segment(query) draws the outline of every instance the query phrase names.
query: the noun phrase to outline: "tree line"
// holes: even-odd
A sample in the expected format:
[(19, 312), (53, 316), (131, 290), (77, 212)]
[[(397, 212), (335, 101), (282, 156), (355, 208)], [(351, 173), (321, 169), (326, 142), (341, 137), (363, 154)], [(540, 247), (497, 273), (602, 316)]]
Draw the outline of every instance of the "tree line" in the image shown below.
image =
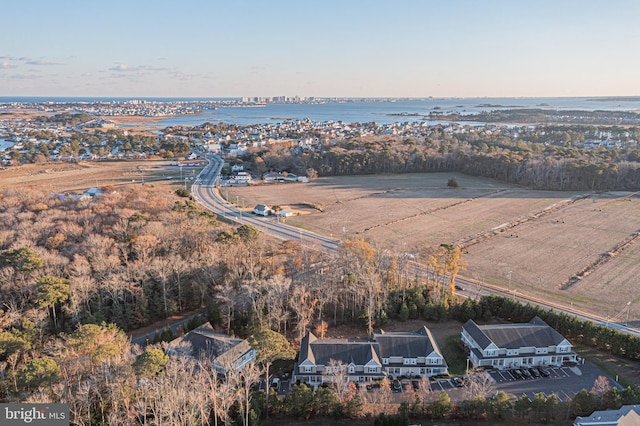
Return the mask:
[[(559, 190), (628, 190), (637, 191), (640, 187), (640, 151), (637, 146), (639, 128), (605, 130), (601, 128), (577, 129), (539, 126), (534, 129), (522, 129), (517, 132), (497, 134), (478, 132), (448, 133), (440, 126), (434, 126), (419, 136), (404, 138), (385, 137), (381, 138), (356, 137), (322, 146), (314, 151), (301, 153), (282, 145), (257, 149), (246, 154), (243, 159), (258, 168), (270, 170), (286, 170), (303, 175), (309, 169), (313, 169), (320, 176), (334, 176), (391, 173), (462, 172), (475, 176), (491, 178), (536, 189)], [(603, 131), (612, 132), (631, 143), (623, 147), (588, 149), (580, 147), (586, 136)]]

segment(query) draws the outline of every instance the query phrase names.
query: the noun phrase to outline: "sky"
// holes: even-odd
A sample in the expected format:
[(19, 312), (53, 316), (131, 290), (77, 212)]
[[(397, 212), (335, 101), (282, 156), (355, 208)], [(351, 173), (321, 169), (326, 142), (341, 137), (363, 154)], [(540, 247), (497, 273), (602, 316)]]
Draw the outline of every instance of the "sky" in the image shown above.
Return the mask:
[(127, 0), (7, 0), (2, 3), (0, 18), (0, 96), (230, 97), (259, 96), (371, 97), (497, 97), (640, 96), (640, 57), (638, 53), (640, 1), (632, 0), (538, 0), (468, 0), (392, 0), (201, 1)]

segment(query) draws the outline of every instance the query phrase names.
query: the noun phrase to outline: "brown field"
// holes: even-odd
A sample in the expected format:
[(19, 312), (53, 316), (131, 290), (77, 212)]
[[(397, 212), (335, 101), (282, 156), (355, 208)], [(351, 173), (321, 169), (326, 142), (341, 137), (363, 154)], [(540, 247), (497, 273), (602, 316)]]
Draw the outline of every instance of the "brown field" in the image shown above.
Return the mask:
[[(416, 253), (419, 247), (426, 244), (456, 243), (463, 247), (467, 268), (461, 275), (507, 287), (511, 270), (511, 289), (521, 293), (545, 298), (624, 321), (620, 314), (630, 300), (630, 322), (637, 321), (640, 325), (640, 239), (630, 238), (640, 230), (640, 197), (627, 193), (583, 194), (566, 192), (534, 191), (485, 179), (455, 174), (460, 188), (447, 188), (446, 183), (454, 174), (437, 173), (323, 178), (308, 184), (278, 184), (244, 187), (224, 188), (221, 193), (247, 208), (259, 203), (289, 207), (299, 215), (287, 219), (288, 223), (325, 235), (343, 239), (357, 237), (369, 240), (379, 248), (390, 248), (400, 252)], [(569, 278), (582, 272), (585, 277), (572, 283)], [(602, 255), (612, 252), (602, 263), (594, 265)], [(618, 247), (625, 241), (629, 242), (622, 251)]]
[[(35, 187), (43, 187), (56, 192), (81, 192), (91, 187), (101, 187), (111, 185), (140, 184), (144, 178), (145, 182), (154, 182), (154, 184), (169, 183), (178, 183), (166, 178), (179, 179), (180, 173), (179, 168), (171, 165), (171, 161), (163, 160), (136, 160), (134, 161), (114, 161), (70, 163), (62, 162), (43, 165), (27, 165), (0, 170), (0, 188)], [(191, 171), (183, 170), (186, 176)]]

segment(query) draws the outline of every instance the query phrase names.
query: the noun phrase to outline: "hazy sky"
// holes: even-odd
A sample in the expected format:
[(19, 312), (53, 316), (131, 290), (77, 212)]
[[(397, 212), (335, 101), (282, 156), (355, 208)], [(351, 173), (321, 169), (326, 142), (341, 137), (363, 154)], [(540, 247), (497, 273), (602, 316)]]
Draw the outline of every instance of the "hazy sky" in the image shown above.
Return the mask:
[(374, 97), (479, 96), (577, 96), (640, 95), (640, 0), (574, 1), (479, 0), (396, 1), (352, 0), (241, 1), (45, 0), (7, 0), (0, 8), (0, 96), (159, 96), (222, 97), (295, 95), (306, 96)]

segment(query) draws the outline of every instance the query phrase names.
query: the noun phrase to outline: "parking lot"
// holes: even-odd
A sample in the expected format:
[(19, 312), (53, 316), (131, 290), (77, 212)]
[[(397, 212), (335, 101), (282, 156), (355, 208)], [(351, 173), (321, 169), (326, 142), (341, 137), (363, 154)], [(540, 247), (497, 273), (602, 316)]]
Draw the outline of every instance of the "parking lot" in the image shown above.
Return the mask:
[[(509, 370), (489, 370), (482, 373), (489, 376), (493, 383), (492, 393), (501, 390), (519, 397), (524, 395), (533, 400), (535, 394), (540, 393), (546, 395), (555, 394), (560, 402), (571, 399), (574, 395), (584, 389), (591, 390), (596, 379), (600, 376), (605, 376), (609, 381), (611, 386), (622, 389), (622, 387), (596, 367), (586, 364), (573, 367), (549, 367), (543, 370), (549, 375), (536, 377), (532, 375), (528, 377), (518, 376)], [(429, 382), (430, 390), (434, 392), (447, 391), (453, 400), (461, 400), (467, 397), (463, 383), (456, 385), (455, 379), (439, 379)], [(402, 392), (411, 391), (412, 381), (405, 379), (402, 383)]]
[(536, 393), (542, 393), (545, 395), (555, 394), (560, 401), (571, 399), (577, 393), (584, 389), (591, 390), (596, 379), (600, 376), (605, 376), (609, 381), (611, 386), (620, 388), (622, 387), (596, 367), (588, 364), (584, 364), (573, 367), (564, 367), (546, 368), (549, 374), (549, 377), (519, 377), (511, 371), (507, 370), (502, 371), (496, 370), (491, 370), (487, 372), (495, 382), (496, 391), (502, 390), (508, 393), (513, 394), (517, 397), (524, 395), (532, 399)]
[[(587, 364), (583, 364), (572, 367), (548, 367), (543, 370), (548, 373), (548, 377), (519, 377), (510, 370), (488, 370), (482, 373), (490, 377), (493, 384), (490, 392), (494, 393), (500, 391), (520, 397), (524, 395), (533, 400), (535, 394), (541, 393), (546, 396), (555, 394), (560, 402), (572, 399), (574, 395), (584, 389), (591, 390), (596, 379), (600, 376), (604, 376), (609, 380), (611, 387), (623, 388), (621, 386), (595, 366)], [(468, 392), (463, 383), (456, 383), (456, 378), (447, 379), (443, 378), (429, 381), (430, 391), (437, 392), (446, 391), (453, 401), (461, 401), (468, 398)], [(415, 379), (402, 379), (399, 386), (395, 386), (396, 380), (392, 384), (393, 392), (399, 394), (412, 391), (417, 388), (419, 381)], [(289, 382), (282, 380), (278, 394), (283, 395), (290, 391)], [(379, 386), (373, 386), (367, 390), (374, 393), (379, 390)], [(402, 397), (398, 401), (403, 401)]]

